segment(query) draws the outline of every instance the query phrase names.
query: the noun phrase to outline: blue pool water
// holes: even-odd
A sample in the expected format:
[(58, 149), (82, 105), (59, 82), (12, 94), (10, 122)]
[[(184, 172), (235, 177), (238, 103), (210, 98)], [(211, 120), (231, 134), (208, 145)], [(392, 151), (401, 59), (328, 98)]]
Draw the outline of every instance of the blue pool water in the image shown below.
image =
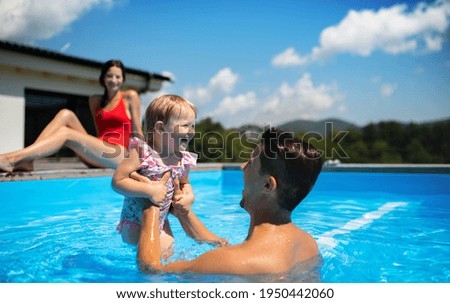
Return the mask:
[[(323, 262), (319, 274), (322, 282), (450, 282), (450, 174), (333, 173), (323, 172), (313, 191), (293, 214), (293, 221), (316, 238), (322, 254)], [(188, 273), (147, 275), (139, 272), (135, 260), (136, 249), (123, 243), (114, 229), (118, 223), (123, 197), (111, 190), (109, 177), (12, 182), (0, 182), (0, 282), (229, 282), (252, 281), (252, 277), (241, 277), (218, 275), (204, 275)], [(242, 173), (237, 171), (192, 172), (191, 179), (196, 197), (193, 209), (201, 219), (213, 232), (235, 244), (244, 240), (248, 230), (249, 217), (239, 206), (242, 185)], [(207, 244), (199, 244), (186, 237), (177, 221), (170, 218), (176, 241), (174, 259), (187, 259), (195, 257), (213, 247)]]

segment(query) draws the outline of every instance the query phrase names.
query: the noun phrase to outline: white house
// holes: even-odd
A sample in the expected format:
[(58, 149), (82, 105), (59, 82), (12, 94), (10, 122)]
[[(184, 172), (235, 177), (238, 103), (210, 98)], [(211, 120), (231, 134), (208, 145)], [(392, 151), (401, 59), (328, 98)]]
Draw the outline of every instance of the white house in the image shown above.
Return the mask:
[[(98, 84), (98, 79), (103, 62), (96, 61), (70, 56), (60, 53), (34, 47), (21, 45), (0, 40), (0, 154), (22, 148), (32, 143), (47, 124), (61, 108), (69, 108), (75, 112), (89, 133), (95, 135), (94, 128), (88, 105), (88, 99), (91, 94), (103, 94), (103, 88)], [(126, 82), (123, 88), (133, 88), (141, 94), (150, 91), (154, 92), (160, 90), (162, 83), (171, 79), (161, 75), (126, 67)], [(106, 61), (115, 58), (105, 58)]]

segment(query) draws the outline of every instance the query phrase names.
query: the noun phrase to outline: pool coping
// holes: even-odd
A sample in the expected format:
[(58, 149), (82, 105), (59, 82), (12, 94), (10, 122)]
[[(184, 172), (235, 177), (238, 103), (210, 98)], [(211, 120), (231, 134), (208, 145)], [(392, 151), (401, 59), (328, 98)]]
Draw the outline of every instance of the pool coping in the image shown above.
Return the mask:
[[(22, 181), (31, 180), (46, 180), (53, 179), (94, 177), (107, 176), (112, 176), (115, 169), (88, 168), (81, 162), (75, 158), (69, 158), (57, 159), (47, 158), (35, 161), (35, 171), (29, 172), (0, 173), (0, 182)], [(322, 171), (327, 172), (361, 172), (384, 173), (419, 173), (450, 174), (450, 164), (371, 164), (339, 163), (337, 164), (324, 164)], [(233, 170), (239, 170), (241, 163), (199, 163), (190, 170), (193, 171)]]

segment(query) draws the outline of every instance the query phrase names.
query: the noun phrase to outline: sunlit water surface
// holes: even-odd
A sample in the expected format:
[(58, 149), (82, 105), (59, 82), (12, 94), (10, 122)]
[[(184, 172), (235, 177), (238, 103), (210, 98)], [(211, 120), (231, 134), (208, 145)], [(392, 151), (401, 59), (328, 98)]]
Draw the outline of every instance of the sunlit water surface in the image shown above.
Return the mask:
[[(164, 274), (143, 274), (136, 268), (136, 248), (123, 243), (115, 228), (119, 220), (123, 197), (111, 190), (110, 177), (12, 182), (0, 182), (0, 282), (258, 282), (274, 282), (318, 281), (329, 282), (450, 282), (450, 174), (331, 173), (323, 172), (312, 192), (293, 213), (293, 222), (314, 236), (319, 244), (322, 259), (317, 267), (300, 266), (291, 272), (277, 275), (244, 277), (225, 275), (207, 275), (190, 273)], [(191, 172), (191, 180), (196, 196), (193, 210), (210, 230), (234, 244), (244, 241), (248, 231), (249, 217), (239, 206), (243, 184), (241, 171)], [(175, 253), (170, 260), (191, 259), (213, 248), (207, 244), (199, 244), (186, 236), (175, 218), (170, 219), (175, 237)]]

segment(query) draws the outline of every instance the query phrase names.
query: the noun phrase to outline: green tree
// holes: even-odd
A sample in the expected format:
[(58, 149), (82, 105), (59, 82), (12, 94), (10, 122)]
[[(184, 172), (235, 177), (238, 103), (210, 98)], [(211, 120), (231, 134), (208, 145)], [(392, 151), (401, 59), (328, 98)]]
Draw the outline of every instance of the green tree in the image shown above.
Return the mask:
[[(364, 163), (450, 163), (450, 141), (448, 137), (450, 130), (450, 120), (440, 122), (425, 124), (410, 123), (406, 125), (394, 121), (382, 122), (377, 124), (371, 123), (360, 129), (352, 129), (344, 136), (340, 136), (336, 130), (325, 139), (324, 134), (312, 133), (295, 133), (296, 136), (311, 144), (321, 151), (324, 159), (338, 159), (343, 162)], [(220, 123), (214, 122), (210, 117), (202, 120), (197, 124), (195, 137), (190, 144), (190, 150), (199, 154), (199, 162), (242, 162), (247, 160), (257, 141), (260, 130), (251, 125), (237, 129), (225, 129)]]
[(422, 145), (418, 139), (413, 139), (406, 147), (406, 160), (411, 163), (431, 163), (433, 158), (432, 157)]

